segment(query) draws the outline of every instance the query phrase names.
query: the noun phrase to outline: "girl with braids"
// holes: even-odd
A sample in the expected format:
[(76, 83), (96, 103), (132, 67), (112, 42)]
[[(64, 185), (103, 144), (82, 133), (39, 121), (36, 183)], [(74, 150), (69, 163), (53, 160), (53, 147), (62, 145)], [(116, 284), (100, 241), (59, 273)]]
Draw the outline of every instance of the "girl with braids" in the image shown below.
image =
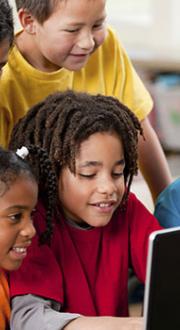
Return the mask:
[[(39, 245), (37, 241), (33, 241), (32, 253), (29, 253), (21, 269), (11, 274), (12, 320), (12, 328), (29, 330), (36, 329), (97, 330), (142, 329), (142, 318), (128, 318), (128, 295), (127, 291), (128, 271), (129, 265), (133, 267), (139, 279), (144, 283), (146, 263), (148, 236), (151, 232), (160, 228), (158, 222), (145, 208), (130, 191), (132, 179), (137, 172), (137, 148), (138, 134), (143, 135), (142, 129), (138, 120), (130, 110), (116, 99), (112, 97), (67, 91), (54, 94), (32, 108), (28, 112), (15, 127), (11, 137), (10, 148), (16, 150), (22, 143), (26, 145), (31, 144), (37, 145), (47, 150), (57, 177), (59, 198), (54, 219), (54, 233), (50, 245)], [(34, 220), (40, 229), (44, 222), (44, 204), (39, 202)]]
[[(11, 151), (6, 151), (0, 148), (0, 329), (7, 329), (10, 314), (9, 299), (9, 290), (6, 276), (3, 270), (10, 271), (17, 269), (21, 264), (23, 260), (27, 255), (27, 251), (35, 234), (35, 229), (32, 222), (32, 213), (38, 200), (38, 189), (37, 178), (28, 163), (23, 159), (28, 155), (33, 158), (38, 155), (47, 161), (47, 155), (40, 147), (30, 146), (28, 149), (23, 147), (15, 153)], [(48, 223), (48, 229), (43, 234), (43, 239), (45, 239), (49, 233), (50, 215), (52, 218), (52, 203), (49, 203), (48, 208), (49, 215), (47, 215)], [(39, 179), (45, 179), (45, 175), (47, 175), (47, 169), (45, 172), (41, 165), (39, 168)]]

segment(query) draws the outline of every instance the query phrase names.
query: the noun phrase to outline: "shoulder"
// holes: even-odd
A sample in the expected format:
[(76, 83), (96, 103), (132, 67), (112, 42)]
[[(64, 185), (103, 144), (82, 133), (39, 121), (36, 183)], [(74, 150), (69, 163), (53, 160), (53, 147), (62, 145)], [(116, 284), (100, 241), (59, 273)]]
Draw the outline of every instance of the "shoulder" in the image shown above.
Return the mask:
[(179, 178), (173, 182), (164, 190), (161, 193), (158, 197), (155, 207), (155, 215), (161, 224), (162, 226), (166, 227), (179, 226), (180, 224), (180, 178)]
[(130, 225), (134, 226), (138, 225), (143, 226), (143, 224), (148, 226), (148, 223), (151, 223), (153, 227), (153, 222), (155, 226), (158, 225), (156, 218), (154, 216), (145, 206), (136, 196), (135, 194), (131, 193), (130, 192), (127, 204), (127, 209), (126, 211), (129, 223), (130, 223)]
[(180, 194), (180, 178), (179, 178), (174, 181), (167, 187), (162, 191), (158, 197), (156, 205), (157, 203), (164, 201), (169, 201), (178, 202)]
[(115, 52), (116, 51), (120, 52), (124, 52), (124, 50), (120, 41), (115, 30), (112, 27), (108, 26), (107, 30), (107, 34), (105, 39), (104, 42), (100, 48), (102, 48), (103, 51), (110, 51), (110, 50)]

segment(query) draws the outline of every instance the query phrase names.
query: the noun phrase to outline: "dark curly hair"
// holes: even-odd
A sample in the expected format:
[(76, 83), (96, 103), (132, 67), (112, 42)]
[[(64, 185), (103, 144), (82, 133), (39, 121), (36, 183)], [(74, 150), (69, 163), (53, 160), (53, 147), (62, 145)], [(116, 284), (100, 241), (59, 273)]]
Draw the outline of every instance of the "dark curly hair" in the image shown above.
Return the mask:
[(0, 0), (0, 43), (4, 41), (4, 40), (8, 40), (10, 46), (12, 45), (14, 37), (14, 31), (13, 14), (12, 9), (9, 4), (8, 0)]
[(101, 132), (116, 132), (122, 142), (124, 151), (125, 163), (124, 176), (127, 189), (124, 198), (125, 201), (128, 195), (133, 176), (137, 173), (137, 160), (138, 156), (137, 152), (138, 132), (143, 135), (141, 126), (135, 115), (124, 105), (115, 98), (101, 95), (92, 95), (85, 93), (80, 93), (69, 90), (64, 92), (58, 92), (49, 96), (43, 101), (31, 108), (24, 118), (21, 119), (15, 126), (11, 136), (10, 147), (14, 149), (23, 144), (34, 144), (46, 149), (58, 179), (63, 166), (68, 166), (71, 172), (75, 173), (76, 169), (75, 164), (75, 159), (80, 147), (81, 143), (94, 133)]
[(31, 145), (26, 145), (29, 153), (25, 160), (20, 157), (14, 152), (9, 150), (5, 150), (0, 147), (0, 196), (2, 196), (10, 187), (17, 178), (22, 175), (27, 176), (33, 180), (35, 180), (41, 188), (38, 193), (41, 195), (41, 190), (46, 188), (46, 230), (41, 234), (40, 239), (41, 243), (49, 242), (52, 232), (52, 222), (53, 214), (56, 203), (56, 192), (57, 190), (55, 173), (53, 172), (51, 164), (46, 151), (41, 148), (37, 146)]

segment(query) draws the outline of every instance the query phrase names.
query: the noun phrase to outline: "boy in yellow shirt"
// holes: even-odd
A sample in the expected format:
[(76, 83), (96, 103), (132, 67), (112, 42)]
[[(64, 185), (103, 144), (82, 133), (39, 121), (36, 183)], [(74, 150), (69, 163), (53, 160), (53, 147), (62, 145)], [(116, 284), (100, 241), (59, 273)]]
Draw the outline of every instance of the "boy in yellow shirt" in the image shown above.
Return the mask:
[(106, 26), (106, 0), (48, 0), (24, 1), (16, 0), (19, 17), (23, 30), (16, 35), (15, 44), (9, 58), (9, 62), (4, 71), (0, 87), (1, 91), (0, 106), (0, 143), (7, 145), (13, 127), (19, 118), (23, 117), (30, 107), (43, 99), (52, 92), (69, 88), (78, 91), (84, 91), (95, 94), (99, 93), (116, 97), (130, 108), (142, 122), (146, 140), (139, 138), (139, 162), (141, 170), (148, 184), (154, 199), (170, 183), (171, 179), (169, 171), (162, 149), (155, 133), (148, 121), (147, 116), (152, 108), (152, 100), (136, 73), (126, 53), (119, 42), (113, 30)]

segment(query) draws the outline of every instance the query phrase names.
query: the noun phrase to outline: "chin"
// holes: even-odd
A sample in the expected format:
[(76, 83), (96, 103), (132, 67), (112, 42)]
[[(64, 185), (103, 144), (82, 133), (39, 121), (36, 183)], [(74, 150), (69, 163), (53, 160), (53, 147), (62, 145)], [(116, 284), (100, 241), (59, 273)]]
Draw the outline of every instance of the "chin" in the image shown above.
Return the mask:
[(5, 265), (2, 265), (2, 268), (7, 271), (15, 271), (16, 270), (21, 266), (22, 262), (18, 262), (14, 263), (9, 263)]
[(88, 60), (87, 60), (82, 63), (72, 64), (74, 63), (70, 64), (69, 64), (66, 65), (65, 63), (64, 68), (70, 71), (78, 71), (82, 69), (86, 64)]

